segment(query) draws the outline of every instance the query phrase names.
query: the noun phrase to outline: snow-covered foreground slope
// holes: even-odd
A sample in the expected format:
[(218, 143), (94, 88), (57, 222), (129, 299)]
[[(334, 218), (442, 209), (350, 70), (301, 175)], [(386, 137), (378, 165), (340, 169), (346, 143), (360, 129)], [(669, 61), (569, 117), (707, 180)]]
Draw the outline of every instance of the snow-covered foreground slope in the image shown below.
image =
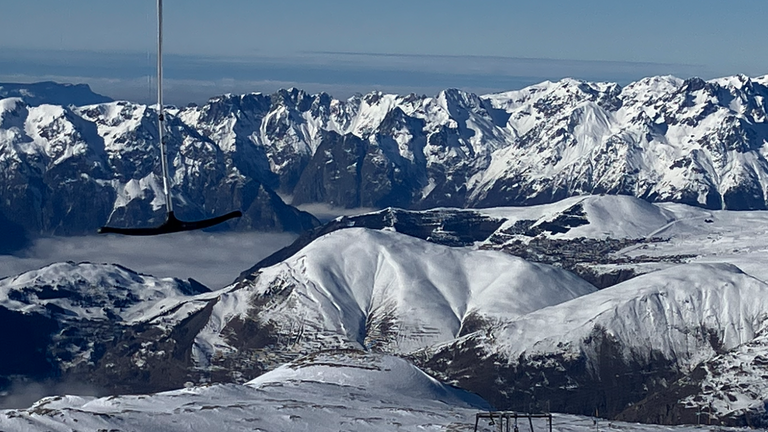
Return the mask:
[(42, 399), (29, 409), (0, 411), (0, 431), (57, 431), (86, 430), (189, 431), (367, 431), (416, 430), (464, 430), (473, 423), (475, 411), (488, 409), (489, 405), (478, 396), (441, 384), (404, 360), (395, 357), (353, 352), (319, 353), (282, 367), (244, 385), (213, 385), (148, 395), (111, 397), (98, 399), (72, 396)]
[(259, 322), (259, 328), (269, 328), (273, 336), (280, 335), (302, 350), (314, 350), (341, 346), (399, 352), (407, 352), (452, 339), (461, 334), (484, 327), (486, 322), (506, 321), (544, 307), (563, 302), (595, 291), (594, 287), (568, 272), (550, 266), (526, 262), (519, 258), (498, 252), (446, 247), (391, 231), (377, 231), (360, 228), (350, 228), (331, 233), (318, 239), (289, 259), (277, 265), (261, 270), (253, 282), (247, 281), (220, 295), (206, 326), (196, 338), (197, 357), (202, 367), (212, 358), (225, 356), (242, 347), (244, 335), (234, 338), (228, 337), (232, 330), (249, 321)]
[[(214, 385), (146, 395), (93, 398), (70, 396), (45, 398), (28, 409), (0, 411), (0, 429), (9, 432), (69, 432), (73, 430), (201, 431), (334, 431), (474, 431), (475, 413), (489, 409), (488, 404), (475, 395), (441, 384), (403, 360), (395, 357), (349, 352), (317, 354), (282, 367), (244, 385)], [(600, 421), (596, 427), (639, 432), (680, 432), (725, 430), (720, 427), (671, 427)], [(560, 432), (591, 432), (596, 428), (592, 418), (554, 414), (552, 430)], [(498, 426), (481, 421), (477, 431), (488, 432), (497, 430)], [(538, 421), (534, 424), (535, 432), (547, 432), (546, 424)]]

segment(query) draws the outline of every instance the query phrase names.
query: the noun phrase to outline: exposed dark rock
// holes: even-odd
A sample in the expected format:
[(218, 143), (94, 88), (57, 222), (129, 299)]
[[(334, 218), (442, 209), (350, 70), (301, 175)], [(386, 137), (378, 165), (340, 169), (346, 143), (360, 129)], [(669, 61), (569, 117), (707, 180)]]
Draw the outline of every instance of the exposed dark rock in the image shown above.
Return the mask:
[(634, 403), (664, 386), (667, 382), (680, 376), (673, 362), (657, 353), (647, 362), (625, 357), (621, 346), (601, 329), (596, 328), (587, 343), (588, 351), (576, 357), (565, 357), (555, 354), (540, 356), (526, 356), (510, 361), (495, 354), (488, 354), (473, 343), (473, 339), (453, 344), (434, 353), (423, 352), (412, 355), (411, 359), (419, 366), (438, 377), (460, 387), (475, 392), (487, 400), (497, 409), (527, 412), (559, 412), (586, 415), (593, 415), (598, 411), (602, 417), (612, 418)]
[[(544, 224), (534, 225), (535, 221), (520, 220), (511, 227), (495, 232), (489, 239), (489, 243), (482, 246), (487, 249), (501, 250), (529, 261), (546, 263), (571, 271), (599, 288), (606, 288), (637, 276), (637, 272), (629, 267), (599, 272), (594, 269), (594, 265), (623, 265), (650, 262), (664, 262), (678, 264), (695, 257), (694, 255), (645, 256), (627, 257), (614, 253), (633, 245), (667, 241), (661, 238), (619, 239), (608, 238), (602, 239), (583, 238), (569, 239), (554, 239), (540, 235), (542, 225), (562, 231), (562, 225)], [(536, 235), (527, 241), (513, 238), (519, 235)]]
[(9, 220), (0, 210), (0, 255), (13, 253), (21, 250), (27, 247), (31, 244), (31, 240), (25, 228), (19, 224)]
[(353, 208), (362, 206), (363, 201), (361, 188), (362, 180), (362, 170), (368, 146), (362, 139), (350, 134), (343, 136), (333, 132), (327, 132), (314, 156), (309, 162), (298, 181), (293, 191), (294, 195), (293, 202), (297, 204), (312, 202), (326, 202), (336, 206)]
[(10, 377), (17, 375), (23, 375), (36, 379), (40, 379), (56, 375), (57, 369), (48, 350), (54, 334), (59, 328), (58, 323), (53, 319), (37, 314), (25, 314), (0, 307), (0, 346), (4, 347), (4, 354), (0, 356), (0, 386), (2, 386), (2, 381), (6, 381), (6, 385), (10, 383)]

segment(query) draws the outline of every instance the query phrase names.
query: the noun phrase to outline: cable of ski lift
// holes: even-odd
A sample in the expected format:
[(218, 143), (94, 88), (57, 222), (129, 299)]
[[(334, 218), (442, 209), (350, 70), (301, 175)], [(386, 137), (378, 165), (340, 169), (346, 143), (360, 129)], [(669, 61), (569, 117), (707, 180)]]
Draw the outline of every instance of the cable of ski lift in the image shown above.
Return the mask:
[(195, 221), (181, 221), (174, 214), (167, 158), (167, 148), (166, 137), (164, 133), (165, 123), (165, 115), (163, 101), (163, 4), (163, 0), (157, 0), (157, 71), (158, 135), (160, 148), (161, 168), (163, 180), (163, 189), (166, 211), (166, 221), (159, 226), (142, 228), (125, 228), (105, 226), (99, 229), (98, 233), (110, 233), (126, 235), (143, 236), (159, 235), (177, 232), (203, 229), (217, 225), (231, 219), (243, 216), (241, 211), (235, 211), (222, 215), (207, 219)]

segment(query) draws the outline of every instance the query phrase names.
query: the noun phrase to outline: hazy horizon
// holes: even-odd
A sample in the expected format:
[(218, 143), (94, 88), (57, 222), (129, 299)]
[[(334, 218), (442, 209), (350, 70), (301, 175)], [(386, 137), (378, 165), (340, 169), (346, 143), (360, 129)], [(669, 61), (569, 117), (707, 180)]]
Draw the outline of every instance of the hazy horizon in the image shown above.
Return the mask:
[[(317, 52), (298, 55), (259, 57), (211, 57), (187, 55), (166, 55), (164, 86), (166, 102), (180, 107), (190, 103), (202, 104), (212, 97), (227, 93), (273, 92), (281, 88), (295, 87), (311, 93), (326, 92), (339, 99), (345, 99), (357, 93), (363, 94), (376, 90), (399, 94), (416, 93), (431, 96), (447, 88), (457, 88), (479, 94), (492, 93), (518, 89), (548, 80), (555, 81), (566, 77), (591, 81), (611, 81), (623, 85), (651, 75), (674, 75), (683, 78), (697, 76), (707, 79), (725, 75), (701, 65), (616, 61), (594, 61), (483, 56), (468, 56)], [(93, 91), (118, 100), (124, 99), (142, 103), (151, 103), (156, 100), (155, 54), (117, 52), (22, 50), (0, 50), (0, 83), (28, 83), (46, 81), (90, 85)]]

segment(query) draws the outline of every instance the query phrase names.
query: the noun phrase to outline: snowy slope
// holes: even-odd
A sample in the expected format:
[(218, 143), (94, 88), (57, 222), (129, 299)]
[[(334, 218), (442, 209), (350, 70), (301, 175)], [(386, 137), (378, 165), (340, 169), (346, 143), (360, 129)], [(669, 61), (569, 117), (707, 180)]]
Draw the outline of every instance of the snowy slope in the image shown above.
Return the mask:
[[(632, 268), (641, 273), (667, 268), (675, 264), (675, 260), (669, 262), (665, 257), (687, 257), (683, 262), (700, 263), (729, 263), (735, 265), (748, 274), (764, 281), (768, 281), (768, 271), (764, 263), (768, 257), (764, 239), (768, 236), (768, 214), (763, 211), (741, 211), (709, 210), (676, 203), (648, 203), (633, 197), (608, 195), (570, 198), (553, 204), (519, 208), (504, 208), (481, 210), (486, 215), (508, 219), (496, 234), (498, 241), (531, 241), (530, 237), (522, 235), (511, 236), (502, 234), (520, 220), (532, 220), (534, 227), (562, 218), (563, 212), (580, 204), (587, 224), (574, 226), (564, 233), (553, 233), (545, 230), (539, 235), (555, 240), (569, 240), (576, 241), (581, 237), (593, 239), (643, 239), (637, 243), (617, 250), (610, 258), (617, 264), (603, 268)], [(639, 262), (631, 263), (626, 260), (635, 260)]]
[(623, 283), (571, 301), (534, 312), (499, 329), (491, 336), (497, 341), (490, 349), (513, 361), (525, 352), (526, 357), (560, 352), (568, 356), (576, 356), (588, 351), (583, 344), (596, 329), (603, 329), (609, 337), (621, 346), (625, 359), (642, 358), (647, 364), (654, 352), (674, 361), (681, 370), (687, 371), (702, 361), (712, 357), (722, 350), (728, 350), (752, 340), (768, 323), (768, 284), (748, 276), (732, 265), (700, 264), (690, 264), (637, 277)]
[(302, 431), (334, 431), (443, 430), (447, 427), (472, 424), (476, 410), (488, 409), (488, 404), (475, 395), (439, 383), (404, 360), (395, 357), (347, 352), (319, 354), (287, 365), (244, 385), (220, 385), (197, 387), (151, 395), (123, 396), (96, 399), (71, 396), (43, 399), (28, 409), (0, 411), (0, 429), (7, 431), (69, 431), (73, 428), (85, 430), (114, 430), (208, 431), (212, 429), (231, 431), (249, 430)]
[(504, 253), (445, 247), (393, 232), (351, 228), (323, 236), (283, 263), (262, 270), (255, 281), (247, 282), (220, 296), (208, 324), (195, 340), (200, 362), (235, 350), (227, 340), (228, 328), (234, 320), (254, 319), (302, 347), (311, 350), (341, 346), (403, 352), (450, 340), (482, 323), (512, 319), (535, 310), (593, 292), (595, 288), (571, 274), (549, 266), (529, 263)]
[[(244, 385), (214, 385), (146, 395), (93, 398), (70, 396), (46, 398), (26, 409), (0, 411), (0, 429), (8, 431), (27, 431), (116, 430), (207, 431), (213, 429), (231, 431), (389, 431), (396, 430), (473, 431), (476, 413), (487, 409), (487, 404), (475, 395), (441, 384), (408, 363), (395, 357), (347, 352), (318, 354), (284, 366)], [(587, 432), (606, 427), (636, 432), (676, 432), (730, 430), (722, 427), (663, 426), (601, 421), (596, 425), (592, 418), (554, 414), (553, 430), (572, 432)], [(481, 421), (479, 431), (486, 432), (497, 430), (498, 426)], [(546, 424), (536, 420), (535, 431), (546, 431)]]
[[(664, 392), (670, 383), (690, 374), (700, 364), (728, 351), (753, 342), (757, 336), (765, 332), (768, 322), (767, 303), (768, 285), (727, 264), (687, 264), (640, 276), (614, 286), (556, 305), (535, 311), (487, 331), (477, 332), (441, 346), (428, 349), (416, 357), (422, 367), (444, 379), (477, 392), (496, 406), (541, 406), (542, 400), (553, 410), (587, 414), (598, 408), (604, 415), (615, 416), (631, 408), (633, 404), (657, 392)], [(642, 418), (657, 421), (680, 422), (681, 416), (664, 416), (667, 398), (646, 411)], [(686, 413), (686, 421), (691, 421), (691, 413)]]
[[(567, 197), (555, 203), (521, 207), (503, 207), (477, 210), (482, 214), (506, 220), (498, 231), (508, 231), (521, 221), (532, 221), (528, 229), (541, 228), (566, 214), (576, 216), (580, 221), (570, 224), (566, 232), (553, 232), (543, 228), (541, 234), (554, 239), (575, 239), (580, 237), (597, 238), (631, 239), (648, 237), (656, 235), (656, 231), (677, 219), (676, 215), (664, 207), (630, 196), (618, 195)], [(710, 215), (705, 210), (701, 215)]]
[(194, 358), (199, 368), (234, 367), (244, 361), (254, 361), (263, 368), (299, 353), (310, 353), (319, 349), (344, 347), (403, 352), (450, 340), (461, 334), (593, 291), (594, 287), (566, 272), (547, 266), (530, 263), (503, 253), (444, 247), (394, 232), (349, 228), (321, 237), (284, 262), (261, 270), (252, 281), (246, 280), (220, 294), (205, 326), (195, 339)]
[[(29, 431), (116, 430), (207, 431), (213, 429), (229, 431), (390, 431), (394, 430), (473, 431), (476, 413), (487, 409), (487, 404), (472, 394), (440, 384), (403, 360), (388, 356), (358, 355), (351, 353), (326, 354), (315, 356), (286, 366), (244, 385), (215, 385), (147, 395), (123, 396), (96, 399), (72, 396), (45, 398), (28, 409), (0, 411), (0, 428), (9, 431)], [(589, 432), (601, 427), (635, 432), (676, 432), (738, 430), (720, 427), (664, 426), (602, 421), (595, 424), (592, 418), (555, 414), (553, 418), (553, 430), (570, 432)], [(485, 432), (498, 430), (498, 423), (492, 426), (481, 420), (478, 431)], [(548, 430), (545, 422), (535, 421), (535, 432)], [(404, 377), (417, 378), (406, 382)]]

